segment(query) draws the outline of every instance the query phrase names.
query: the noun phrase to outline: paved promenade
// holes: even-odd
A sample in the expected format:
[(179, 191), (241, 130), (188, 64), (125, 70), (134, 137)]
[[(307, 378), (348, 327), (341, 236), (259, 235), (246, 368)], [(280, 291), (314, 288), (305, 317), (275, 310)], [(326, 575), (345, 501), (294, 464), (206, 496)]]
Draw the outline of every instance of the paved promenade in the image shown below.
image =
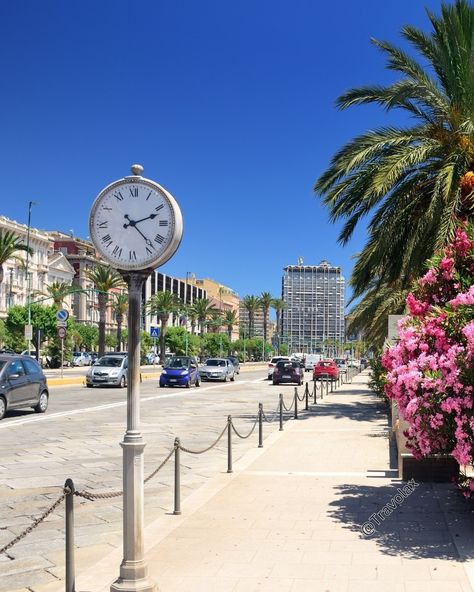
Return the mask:
[[(239, 592), (319, 592), (473, 592), (474, 518), (471, 507), (450, 484), (405, 484), (398, 480), (389, 444), (387, 419), (383, 405), (367, 389), (367, 371), (355, 377), (352, 383), (325, 398), (297, 421), (288, 421), (283, 432), (274, 429), (265, 440), (263, 449), (252, 449), (234, 465), (234, 474), (220, 473), (182, 501), (182, 516), (165, 514), (146, 528), (146, 547), (150, 574), (161, 592), (208, 592), (212, 590)], [(114, 551), (77, 578), (77, 592), (105, 592), (117, 574), (122, 552)]]

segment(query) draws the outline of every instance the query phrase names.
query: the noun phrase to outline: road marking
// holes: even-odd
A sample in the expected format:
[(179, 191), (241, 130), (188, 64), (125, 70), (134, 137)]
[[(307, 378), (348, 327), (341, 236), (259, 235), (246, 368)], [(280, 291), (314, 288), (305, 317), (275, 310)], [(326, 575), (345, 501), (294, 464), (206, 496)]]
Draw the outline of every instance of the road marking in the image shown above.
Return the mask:
[[(54, 413), (53, 414), (30, 417), (0, 424), (0, 430), (35, 422), (42, 421), (98, 411), (124, 406), (127, 404), (127, 400), (118, 402), (79, 409)], [(143, 403), (159, 399), (164, 399), (189, 395), (189, 389), (183, 389), (182, 392), (178, 392), (167, 394), (162, 394), (151, 396), (141, 397), (140, 401)], [(243, 381), (234, 382), (206, 387), (200, 387), (199, 393), (205, 392), (219, 388), (237, 386), (243, 384), (248, 384), (253, 381), (248, 380)]]
[(386, 472), (397, 472), (389, 469), (385, 470), (371, 470), (370, 473), (367, 471), (293, 471), (244, 471), (240, 474), (254, 476), (270, 476), (293, 477), (302, 477), (306, 476), (311, 477), (368, 477), (379, 476), (386, 477), (389, 479), (393, 479), (393, 475), (386, 476)]

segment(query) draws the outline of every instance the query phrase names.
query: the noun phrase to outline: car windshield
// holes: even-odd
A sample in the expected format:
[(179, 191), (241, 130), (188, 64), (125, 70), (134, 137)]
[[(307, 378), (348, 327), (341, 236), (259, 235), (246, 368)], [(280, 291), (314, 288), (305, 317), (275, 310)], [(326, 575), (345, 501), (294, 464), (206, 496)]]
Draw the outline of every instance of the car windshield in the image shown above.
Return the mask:
[(109, 357), (105, 356), (105, 357), (100, 358), (96, 364), (96, 365), (114, 367), (120, 367), (124, 358), (114, 357)]
[(332, 362), (326, 361), (328, 362), (321, 362), (320, 361), (319, 366), (324, 367), (328, 367), (332, 366)]
[(0, 361), (0, 372), (6, 364), (8, 362), (4, 361)]
[(276, 367), (279, 369), (291, 370), (291, 368), (297, 368), (298, 366), (297, 362), (281, 361), (279, 362), (278, 362)]
[(187, 369), (189, 365), (190, 361), (189, 358), (172, 358), (167, 361), (166, 368), (177, 369)]
[(225, 367), (226, 364), (224, 360), (213, 359), (209, 359), (206, 363), (207, 366), (214, 366)]

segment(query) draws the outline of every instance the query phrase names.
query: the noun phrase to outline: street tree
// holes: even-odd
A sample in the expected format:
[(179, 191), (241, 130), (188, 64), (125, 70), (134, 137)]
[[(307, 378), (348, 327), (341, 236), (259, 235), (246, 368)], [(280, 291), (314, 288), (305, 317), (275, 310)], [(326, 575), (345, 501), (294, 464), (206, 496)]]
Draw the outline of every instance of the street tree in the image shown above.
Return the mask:
[(238, 323), (238, 318), (236, 310), (227, 310), (223, 317), (223, 323), (226, 327), (229, 340), (230, 342), (232, 339), (232, 333), (233, 329)]
[(97, 264), (91, 269), (87, 270), (86, 275), (89, 280), (93, 282), (98, 294), (99, 326), (99, 334), (98, 353), (99, 357), (103, 356), (105, 352), (106, 338), (106, 317), (107, 307), (109, 303), (109, 294), (111, 290), (124, 287), (125, 285), (123, 278), (116, 270), (107, 265)]
[(158, 292), (150, 297), (146, 304), (147, 311), (152, 315), (156, 315), (160, 322), (160, 363), (163, 364), (165, 360), (165, 338), (168, 321), (171, 314), (179, 312), (181, 304), (176, 295), (168, 291)]
[(213, 314), (219, 310), (211, 303), (211, 301), (207, 298), (201, 298), (195, 300), (193, 304), (193, 308), (195, 312), (197, 320), (199, 324), (200, 332), (201, 336), (203, 336), (205, 332), (205, 328), (207, 320), (212, 317)]
[(117, 351), (121, 351), (122, 341), (122, 330), (124, 318), (128, 310), (128, 293), (124, 292), (119, 293), (115, 293), (112, 298), (111, 305), (116, 317), (117, 327), (116, 339), (117, 345)]
[(255, 315), (257, 311), (260, 307), (260, 302), (259, 298), (253, 295), (247, 295), (242, 299), (242, 304), (248, 314), (249, 322), (249, 336), (251, 339), (254, 335), (255, 327)]
[(259, 297), (259, 301), (263, 316), (263, 339), (266, 344), (267, 342), (267, 321), (270, 308), (272, 305), (273, 299), (272, 295), (268, 292), (262, 292)]
[(17, 254), (20, 252), (28, 252), (30, 255), (33, 254), (33, 250), (25, 245), (22, 238), (17, 235), (13, 232), (8, 230), (0, 229), (0, 284), (2, 284), (4, 280), (4, 271), (3, 266), (7, 260), (12, 258), (19, 259)]
[(328, 168), (317, 180), (315, 189), (329, 209), (331, 221), (345, 221), (338, 238), (342, 244), (346, 244), (361, 221), (368, 219), (368, 240), (358, 256), (351, 280), (355, 299), (371, 291), (370, 301), (356, 308), (352, 316), (369, 321), (368, 311), (378, 316), (377, 301), (383, 310), (386, 301), (376, 298), (377, 291), (405, 293), (415, 279), (424, 273), (426, 261), (454, 235), (455, 228), (461, 220), (472, 220), (474, 209), (474, 112), (471, 105), (474, 92), (474, 6), (466, 0), (456, 0), (453, 4), (442, 3), (439, 16), (427, 11), (432, 30), (425, 32), (408, 24), (402, 28), (401, 35), (414, 49), (415, 57), (389, 42), (374, 40), (374, 44), (384, 54), (389, 69), (400, 75), (396, 81), (387, 85), (370, 85), (349, 90), (337, 99), (338, 108), (345, 109), (357, 105), (377, 104), (388, 112), (400, 110), (408, 116), (410, 125), (402, 126), (391, 125), (368, 131), (350, 141), (335, 154)]

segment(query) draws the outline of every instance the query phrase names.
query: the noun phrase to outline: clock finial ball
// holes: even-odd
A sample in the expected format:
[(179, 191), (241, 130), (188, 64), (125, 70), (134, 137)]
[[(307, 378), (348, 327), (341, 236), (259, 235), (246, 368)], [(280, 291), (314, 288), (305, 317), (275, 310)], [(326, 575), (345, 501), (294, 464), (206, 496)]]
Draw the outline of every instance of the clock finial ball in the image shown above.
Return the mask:
[(137, 176), (141, 176), (141, 175), (143, 172), (144, 168), (142, 165), (138, 164), (133, 164), (131, 167), (131, 171), (133, 175)]

